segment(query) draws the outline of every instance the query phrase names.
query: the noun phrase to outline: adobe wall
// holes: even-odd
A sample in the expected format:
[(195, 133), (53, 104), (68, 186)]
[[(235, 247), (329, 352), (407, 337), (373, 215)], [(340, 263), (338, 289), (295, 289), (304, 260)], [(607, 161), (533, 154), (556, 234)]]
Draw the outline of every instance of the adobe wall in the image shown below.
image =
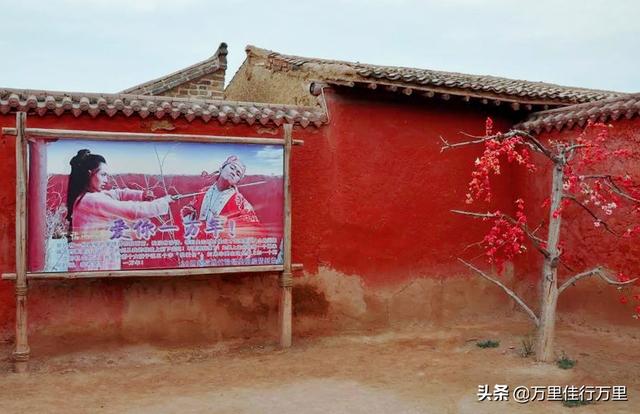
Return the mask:
[[(455, 260), (458, 255), (473, 257), (473, 244), (482, 239), (488, 224), (454, 215), (449, 210), (466, 207), (464, 198), (473, 162), (481, 148), (467, 148), (441, 153), (439, 135), (455, 142), (461, 131), (482, 135), (486, 115), (495, 118), (497, 128), (505, 130), (513, 123), (512, 113), (499, 107), (426, 100), (417, 98), (346, 89), (326, 92), (330, 124), (321, 128), (294, 129), (294, 137), (306, 140), (304, 146), (294, 147), (292, 160), (293, 262), (305, 265), (294, 279), (294, 337), (367, 329), (421, 321), (444, 325), (513, 315), (524, 318), (500, 290), (468, 271)], [(93, 343), (123, 342), (190, 343), (235, 338), (261, 337), (274, 342), (277, 336), (277, 274), (169, 279), (34, 281), (29, 284), (29, 331), (33, 352), (56, 352)], [(277, 128), (196, 121), (116, 117), (63, 115), (29, 116), (30, 127), (186, 133), (273, 137), (282, 134)], [(0, 195), (0, 271), (14, 271), (14, 137), (1, 136)], [(615, 291), (576, 290), (561, 305), (561, 315), (587, 324), (586, 312), (602, 322), (619, 321), (629, 316), (615, 307)], [(524, 189), (533, 191), (531, 203), (546, 189), (546, 179), (526, 177), (508, 166), (495, 182), (495, 206), (511, 212), (513, 198)], [(503, 278), (534, 305), (537, 288), (532, 259), (508, 269)], [(0, 281), (0, 338), (13, 337), (14, 313), (13, 282)], [(14, 114), (0, 115), (0, 126), (14, 126)], [(637, 143), (637, 123), (622, 127)], [(622, 255), (632, 262), (637, 255), (636, 247)], [(578, 289), (592, 289), (587, 282)], [(613, 306), (596, 307), (604, 301)]]
[[(261, 337), (277, 339), (278, 274), (252, 274), (244, 275), (180, 278), (162, 278), (114, 280), (30, 281), (28, 301), (30, 343), (34, 353), (81, 347), (91, 343), (130, 342), (174, 342), (196, 343), (200, 341), (214, 341), (226, 338)], [(59, 116), (50, 113), (45, 116), (28, 115), (27, 127), (141, 132), (203, 134), (260, 137), (282, 137), (282, 127), (228, 123), (222, 126), (215, 120), (205, 123), (198, 119), (189, 123), (184, 119), (126, 117), (120, 113), (112, 117), (101, 114), (94, 118), (84, 114), (77, 118), (68, 113)], [(3, 178), (0, 183), (0, 272), (15, 272), (15, 158), (14, 137), (2, 135), (0, 139), (1, 156), (0, 173)], [(0, 281), (0, 340), (13, 340), (15, 313), (14, 282)], [(294, 127), (294, 137), (310, 142), (324, 139), (322, 130), (311, 126), (305, 129)], [(0, 115), (0, 127), (15, 127), (15, 114)]]
[[(313, 106), (318, 104), (317, 98), (309, 93), (309, 86), (313, 80), (319, 80), (312, 74), (305, 71), (291, 71), (283, 72), (270, 70), (265, 67), (266, 62), (258, 57), (248, 54), (246, 59), (231, 80), (224, 91), (224, 95), (227, 100), (267, 103), (290, 104), (294, 105)], [(254, 64), (254, 60), (261, 63)]]
[[(294, 240), (294, 257), (305, 265), (305, 276), (296, 281), (296, 288), (327, 308), (323, 312), (298, 304), (295, 308), (300, 315), (296, 328), (321, 324), (328, 328), (362, 328), (420, 321), (445, 325), (513, 313), (513, 306), (500, 290), (470, 272), (456, 260), (456, 256), (473, 257), (478, 251), (468, 247), (482, 239), (487, 229), (486, 223), (450, 213), (451, 208), (465, 209), (464, 199), (474, 160), (482, 149), (472, 147), (441, 153), (440, 135), (453, 142), (465, 139), (459, 132), (483, 135), (486, 115), (491, 115), (496, 121), (496, 126), (505, 130), (512, 121), (513, 112), (491, 106), (432, 100), (344, 88), (339, 90), (325, 89), (330, 121), (325, 140), (310, 141), (295, 156), (293, 222), (295, 231), (304, 236)], [(512, 211), (512, 184), (508, 166), (496, 183), (496, 203), (503, 210)], [(504, 275), (507, 284), (515, 282), (512, 272)], [(517, 289), (527, 291), (530, 287), (517, 285)]]
[[(488, 231), (488, 223), (451, 214), (450, 209), (485, 211), (512, 211), (515, 198), (524, 197), (531, 225), (536, 226), (547, 214), (540, 207), (550, 185), (550, 171), (543, 169), (529, 175), (521, 168), (502, 163), (502, 177), (493, 177), (494, 203), (466, 205), (464, 200), (473, 162), (482, 148), (458, 149), (441, 153), (439, 135), (452, 142), (465, 139), (459, 131), (482, 136), (485, 117), (492, 116), (497, 130), (507, 131), (515, 122), (515, 113), (494, 107), (408, 97), (342, 88), (325, 90), (330, 121), (325, 140), (314, 141), (311, 145), (323, 145), (308, 152), (309, 144), (296, 160), (305, 166), (294, 174), (297, 192), (294, 196), (294, 224), (306, 236), (294, 242), (294, 257), (305, 264), (305, 277), (297, 280), (296, 288), (327, 310), (308, 309), (309, 316), (299, 318), (297, 326), (318, 326), (319, 321), (328, 329), (363, 328), (421, 321), (439, 324), (458, 323), (508, 315), (527, 318), (501, 290), (468, 270), (455, 259), (459, 256), (479, 259), (480, 250), (475, 245)], [(559, 319), (604, 329), (637, 329), (637, 320), (632, 318), (635, 302), (622, 306), (619, 302), (620, 292), (596, 279), (584, 281), (564, 293), (559, 304)], [(640, 274), (640, 247), (636, 240), (612, 240), (600, 232), (574, 208), (569, 208), (565, 224), (567, 248), (577, 253), (576, 273), (600, 262), (633, 275)], [(520, 294), (533, 309), (538, 309), (540, 257), (531, 249), (501, 276), (501, 280)], [(624, 141), (640, 150), (640, 120), (614, 122), (611, 138)], [(316, 181), (317, 190), (312, 193), (302, 189), (315, 177), (323, 177)], [(631, 173), (640, 169), (637, 161), (626, 168)], [(542, 134), (544, 140), (557, 138), (559, 134)], [(301, 317), (308, 308), (308, 304), (297, 308)], [(563, 134), (579, 134), (578, 129)]]
[[(443, 324), (498, 313), (512, 314), (513, 306), (498, 291), (471, 274), (455, 261), (455, 255), (483, 237), (484, 225), (454, 216), (448, 210), (463, 207), (464, 195), (476, 149), (464, 149), (441, 154), (438, 135), (455, 139), (459, 131), (481, 133), (487, 112), (461, 104), (417, 104), (409, 97), (392, 97), (374, 101), (355, 92), (337, 95), (329, 93), (330, 126), (294, 130), (294, 137), (304, 139), (306, 145), (294, 148), (292, 163), (293, 261), (304, 264), (304, 271), (296, 275), (294, 289), (294, 336), (331, 333), (347, 329), (363, 329), (419, 320)], [(95, 342), (193, 342), (258, 336), (275, 339), (277, 332), (277, 276), (272, 274), (175, 279), (31, 281), (29, 295), (29, 332), (34, 352)], [(186, 133), (274, 137), (282, 133), (276, 128), (210, 122), (126, 117), (52, 115), (28, 117), (30, 127)], [(0, 271), (14, 271), (14, 156), (13, 137), (3, 136), (0, 193)], [(14, 311), (13, 282), (1, 281), (0, 286), (0, 331), (3, 338), (13, 337)], [(14, 126), (14, 114), (0, 115), (0, 126)], [(511, 190), (507, 173), (500, 189), (507, 196)], [(509, 124), (499, 113), (491, 113), (501, 124)]]

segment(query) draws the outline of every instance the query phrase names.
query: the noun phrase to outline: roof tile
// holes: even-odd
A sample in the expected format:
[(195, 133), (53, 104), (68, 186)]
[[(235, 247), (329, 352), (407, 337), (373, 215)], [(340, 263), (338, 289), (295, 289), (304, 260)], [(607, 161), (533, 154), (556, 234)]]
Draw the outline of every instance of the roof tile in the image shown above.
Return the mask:
[(253, 124), (257, 118), (263, 126), (270, 123), (280, 126), (283, 122), (305, 126), (312, 124), (319, 127), (327, 122), (327, 116), (321, 107), (306, 107), (287, 105), (196, 99), (174, 97), (121, 94), (104, 94), (7, 89), (0, 89), (0, 114), (6, 114), (13, 111), (26, 111), (42, 116), (51, 112), (59, 116), (66, 112), (70, 112), (77, 117), (85, 113), (95, 117), (102, 113), (112, 116), (120, 112), (127, 116), (135, 114), (143, 118), (153, 115), (159, 119), (169, 115), (174, 119), (183, 117), (190, 122), (194, 119), (199, 118), (206, 122), (213, 118), (224, 124), (230, 118), (235, 124), (244, 123)]
[(555, 105), (568, 105), (628, 95), (625, 93), (557, 85), (549, 83), (510, 79), (492, 76), (476, 75), (413, 68), (384, 66), (342, 61), (287, 55), (247, 45), (247, 54), (262, 57), (267, 61), (267, 68), (278, 71), (297, 70), (305, 70), (317, 76), (317, 80), (329, 83), (336, 82), (340, 85), (366, 86), (377, 81), (394, 84), (400, 92), (405, 88), (416, 88), (427, 91), (433, 88), (436, 92), (457, 95), (471, 95), (514, 102)]
[(574, 105), (566, 106), (561, 108), (533, 113), (523, 122), (514, 127), (520, 129), (527, 131), (533, 131), (538, 133), (544, 130), (549, 131), (552, 129), (560, 130), (565, 128), (570, 129), (577, 125), (582, 127), (586, 124), (588, 120), (595, 121), (606, 122), (610, 120), (617, 120), (623, 115), (628, 119), (640, 115), (640, 93), (636, 93), (597, 101)]

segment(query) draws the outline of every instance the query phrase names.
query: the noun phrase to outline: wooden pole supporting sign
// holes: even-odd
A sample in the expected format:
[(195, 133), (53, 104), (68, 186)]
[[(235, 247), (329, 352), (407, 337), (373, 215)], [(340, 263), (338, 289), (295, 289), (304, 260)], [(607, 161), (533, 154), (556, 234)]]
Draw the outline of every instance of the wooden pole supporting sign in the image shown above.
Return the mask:
[(286, 348), (290, 347), (292, 343), (292, 286), (293, 280), (292, 276), (291, 245), (291, 202), (290, 179), (290, 160), (292, 141), (292, 125), (286, 124), (284, 127), (285, 140), (284, 147), (284, 205), (283, 264), (284, 268), (279, 280), (280, 290), (279, 318), (280, 334), (280, 343), (281, 347)]
[[(2, 128), (2, 133), (6, 135), (15, 135), (16, 173), (16, 258), (15, 273), (3, 273), (0, 278), (7, 280), (15, 280), (16, 306), (16, 334), (15, 349), (12, 355), (16, 372), (27, 372), (30, 354), (27, 325), (27, 295), (29, 279), (73, 279), (135, 277), (172, 277), (252, 272), (281, 272), (279, 276), (280, 295), (279, 302), (279, 341), (282, 348), (289, 348), (292, 343), (292, 273), (294, 269), (301, 269), (302, 265), (292, 264), (290, 162), (292, 145), (302, 145), (304, 141), (292, 139), (292, 125), (284, 124), (284, 139), (264, 138), (228, 137), (179, 134), (148, 134), (96, 131), (81, 131), (46, 129), (27, 129), (26, 124), (26, 112), (17, 112), (16, 117), (16, 128)], [(283, 263), (279, 265), (268, 265), (197, 268), (127, 270), (70, 272), (28, 272), (27, 251), (28, 242), (27, 185), (29, 173), (28, 160), (29, 140), (36, 136), (42, 139), (82, 139), (134, 141), (140, 141), (152, 139), (194, 142), (227, 142), (283, 146), (283, 182), (284, 202)]]
[(26, 112), (18, 112), (16, 118), (16, 127), (17, 131), (15, 143), (16, 163), (16, 262), (16, 283), (15, 287), (16, 297), (16, 338), (13, 356), (15, 371), (21, 373), (27, 371), (30, 352), (27, 334), (27, 292), (28, 288), (26, 275), (27, 217), (26, 190), (27, 172), (27, 143), (25, 135), (26, 123)]

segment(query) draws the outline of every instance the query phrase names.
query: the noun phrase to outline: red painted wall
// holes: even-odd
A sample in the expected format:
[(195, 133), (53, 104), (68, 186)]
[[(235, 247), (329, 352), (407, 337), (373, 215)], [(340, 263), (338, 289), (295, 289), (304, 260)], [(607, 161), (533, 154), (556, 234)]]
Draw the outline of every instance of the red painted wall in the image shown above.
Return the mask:
[[(229, 336), (240, 336), (274, 330), (277, 300), (277, 278), (274, 274), (181, 279), (121, 280), (31, 281), (28, 300), (29, 328), (33, 340), (46, 348), (48, 343), (59, 342), (67, 338), (73, 343), (94, 338), (120, 340), (196, 341)], [(67, 113), (60, 116), (51, 114), (44, 116), (28, 115), (27, 127), (138, 132), (152, 132), (155, 127), (170, 125), (174, 129), (163, 132), (260, 137), (282, 137), (282, 128), (230, 123), (221, 126), (216, 120), (206, 124), (199, 120), (188, 122), (181, 118), (176, 120), (166, 117), (160, 122), (155, 118), (126, 117), (120, 114), (110, 117), (101, 114), (95, 118), (85, 115), (77, 117)], [(15, 272), (15, 154), (14, 137), (2, 135), (0, 139), (1, 156), (0, 173), (3, 178), (0, 182), (0, 272)], [(14, 283), (0, 280), (0, 338), (12, 338), (15, 316)], [(308, 141), (323, 140), (322, 130), (312, 127), (305, 129), (295, 127), (294, 137)], [(15, 127), (15, 114), (0, 115), (0, 127)]]
[[(293, 221), (297, 237), (294, 244), (294, 257), (304, 263), (307, 270), (314, 271), (320, 266), (327, 266), (348, 274), (358, 274), (368, 286), (392, 284), (416, 277), (447, 277), (456, 266), (454, 256), (468, 245), (481, 239), (485, 228), (482, 224), (455, 215), (449, 210), (465, 208), (464, 199), (474, 160), (480, 153), (481, 148), (462, 148), (441, 153), (440, 135), (452, 142), (465, 140), (460, 131), (483, 136), (485, 118), (490, 115), (495, 118), (496, 126), (506, 130), (511, 121), (502, 111), (461, 103), (382, 95), (378, 92), (347, 91), (327, 93), (330, 121), (325, 140), (313, 140), (294, 156), (293, 180), (294, 188)], [(496, 205), (508, 210), (511, 191), (509, 167), (496, 182)]]
[[(294, 137), (306, 140), (304, 146), (294, 147), (292, 163), (293, 261), (304, 264), (304, 272), (297, 275), (294, 290), (294, 336), (417, 319), (447, 321), (456, 316), (473, 317), (501, 306), (508, 311), (510, 304), (503, 295), (462, 267), (455, 259), (469, 244), (482, 240), (487, 224), (456, 216), (448, 210), (462, 208), (473, 162), (481, 148), (467, 148), (441, 153), (439, 135), (451, 140), (464, 139), (459, 132), (483, 134), (485, 117), (493, 116), (497, 128), (505, 130), (515, 121), (509, 108), (380, 93), (347, 89), (326, 92), (330, 121), (324, 128), (294, 129)], [(276, 275), (245, 275), (208, 278), (31, 282), (29, 297), (29, 317), (33, 351), (56, 347), (88, 341), (195, 341), (235, 337), (263, 336), (276, 338), (277, 292)], [(13, 138), (3, 136), (0, 191), (0, 271), (14, 271), (14, 158)], [(76, 117), (66, 115), (29, 116), (28, 127), (149, 132), (154, 120), (120, 116)], [(178, 121), (172, 121), (175, 133), (200, 133), (242, 136), (280, 136), (281, 130), (256, 126)], [(0, 282), (0, 331), (3, 337), (12, 336), (14, 311), (13, 282)], [(519, 178), (507, 166), (495, 184), (495, 205), (509, 212)], [(14, 126), (14, 114), (0, 115), (0, 126)]]

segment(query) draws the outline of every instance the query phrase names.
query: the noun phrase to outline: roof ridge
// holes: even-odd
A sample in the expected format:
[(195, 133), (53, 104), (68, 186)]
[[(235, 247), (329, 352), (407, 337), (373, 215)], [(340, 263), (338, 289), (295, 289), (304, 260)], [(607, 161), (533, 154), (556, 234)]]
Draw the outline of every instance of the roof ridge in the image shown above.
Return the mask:
[[(249, 45), (245, 49), (248, 56), (257, 56), (266, 60), (273, 59), (277, 61), (272, 65), (271, 70), (285, 70), (307, 68), (311, 71), (315, 70), (322, 80), (343, 80), (350, 86), (355, 86), (359, 83), (369, 85), (374, 90), (378, 80), (395, 83), (399, 86), (414, 86), (420, 89), (432, 89), (439, 92), (464, 95), (467, 90), (474, 96), (480, 94), (492, 99), (499, 95), (525, 103), (538, 103), (554, 105), (565, 105), (598, 100), (612, 97), (629, 95), (624, 92), (561, 85), (542, 81), (532, 81), (493, 75), (483, 75), (399, 66), (393, 66), (289, 55)], [(322, 73), (322, 68), (305, 67), (306, 64), (329, 65), (344, 65), (343, 69), (331, 67), (333, 79)]]
[(162, 76), (125, 89), (120, 93), (134, 93), (139, 92), (154, 95), (159, 95), (174, 87), (194, 79), (214, 72), (220, 69), (227, 69), (227, 63), (228, 47), (225, 42), (221, 42), (216, 51), (211, 57), (186, 67)]

